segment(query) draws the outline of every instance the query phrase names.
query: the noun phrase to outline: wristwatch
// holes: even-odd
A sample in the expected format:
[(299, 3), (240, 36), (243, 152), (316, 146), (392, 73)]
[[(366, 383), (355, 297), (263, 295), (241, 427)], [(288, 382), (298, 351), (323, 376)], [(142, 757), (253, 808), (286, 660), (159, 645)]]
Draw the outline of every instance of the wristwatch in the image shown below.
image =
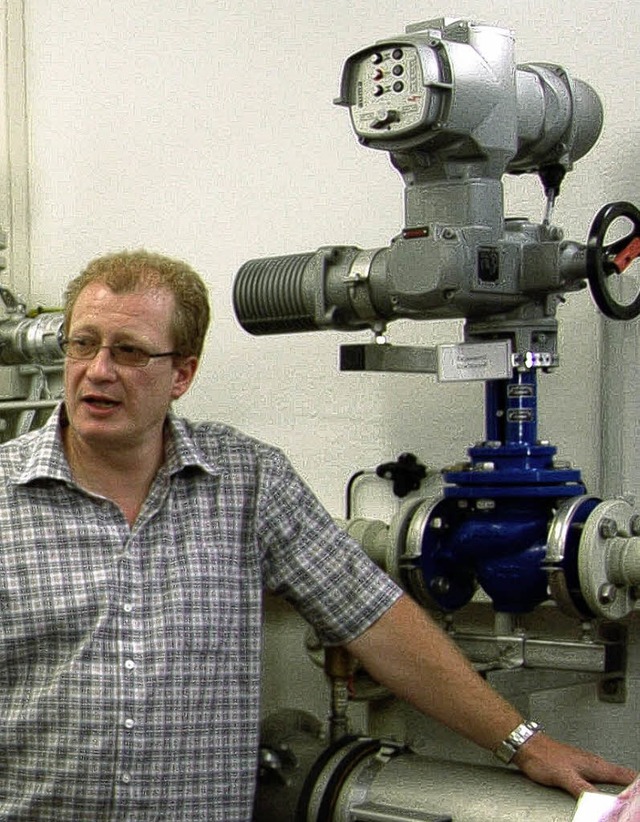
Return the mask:
[(542, 726), (538, 723), (532, 720), (526, 720), (513, 730), (505, 740), (503, 740), (494, 752), (497, 758), (506, 764), (510, 763), (522, 745), (538, 732), (542, 730)]

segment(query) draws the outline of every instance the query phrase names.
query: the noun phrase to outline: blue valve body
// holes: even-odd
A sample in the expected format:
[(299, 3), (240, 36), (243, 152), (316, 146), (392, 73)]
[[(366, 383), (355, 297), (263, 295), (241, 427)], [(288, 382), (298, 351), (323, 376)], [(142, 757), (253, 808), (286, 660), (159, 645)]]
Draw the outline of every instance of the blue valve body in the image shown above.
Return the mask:
[(423, 580), (430, 595), (443, 610), (453, 610), (467, 604), (478, 582), (492, 600), (496, 610), (513, 613), (529, 612), (548, 598), (546, 572), (544, 568), (548, 530), (559, 501), (585, 493), (579, 470), (554, 467), (555, 446), (537, 442), (537, 403), (535, 370), (514, 372), (512, 380), (489, 381), (486, 387), (486, 442), (468, 449), (469, 468), (445, 473), (444, 498), (431, 510), (429, 527), (425, 529), (419, 561)]

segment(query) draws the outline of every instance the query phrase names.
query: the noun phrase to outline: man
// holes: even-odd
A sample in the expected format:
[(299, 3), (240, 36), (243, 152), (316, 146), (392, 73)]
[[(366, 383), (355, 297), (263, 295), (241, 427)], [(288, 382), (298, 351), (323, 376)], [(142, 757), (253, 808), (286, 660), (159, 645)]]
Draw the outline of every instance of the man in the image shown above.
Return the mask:
[[(280, 452), (220, 424), (193, 425), (173, 415), (170, 406), (193, 382), (209, 318), (206, 289), (197, 275), (182, 263), (142, 251), (98, 258), (69, 286), (65, 310), (65, 400), (42, 429), (8, 443), (0, 449), (1, 605), (0, 668), (0, 818), (15, 820), (211, 820), (243, 822), (250, 820), (258, 738), (261, 596), (265, 586), (291, 600), (327, 643), (344, 644), (377, 679), (422, 710), (488, 749), (495, 749), (524, 719), (472, 670), (446, 636), (335, 525)], [(579, 794), (591, 781), (628, 783), (634, 773), (535, 733), (517, 752), (514, 761), (531, 778)]]

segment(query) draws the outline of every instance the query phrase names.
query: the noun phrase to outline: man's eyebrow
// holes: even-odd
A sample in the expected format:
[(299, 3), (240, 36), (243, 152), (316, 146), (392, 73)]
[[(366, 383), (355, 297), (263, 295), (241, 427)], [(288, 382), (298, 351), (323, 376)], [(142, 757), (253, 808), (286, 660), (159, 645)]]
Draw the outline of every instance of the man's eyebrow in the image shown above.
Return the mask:
[(93, 327), (84, 325), (78, 326), (71, 326), (69, 329), (69, 334), (72, 335), (84, 334), (85, 335), (98, 335), (97, 329)]
[[(151, 343), (148, 339), (126, 329), (117, 329), (112, 333), (113, 340), (113, 344), (124, 342), (143, 346)], [(85, 325), (72, 326), (69, 331), (69, 335), (93, 335), (97, 337), (101, 336), (100, 330), (94, 326), (89, 324)]]

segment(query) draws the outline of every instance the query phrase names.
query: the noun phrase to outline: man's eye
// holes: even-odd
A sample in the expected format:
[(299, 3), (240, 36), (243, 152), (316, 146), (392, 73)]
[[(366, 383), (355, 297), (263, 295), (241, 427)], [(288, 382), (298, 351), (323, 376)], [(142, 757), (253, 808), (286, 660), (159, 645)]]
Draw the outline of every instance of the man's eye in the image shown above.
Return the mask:
[(125, 355), (132, 356), (145, 356), (146, 352), (139, 347), (128, 344), (121, 343), (113, 346), (113, 348)]
[(95, 342), (87, 338), (72, 338), (69, 342), (76, 350), (83, 351), (87, 351), (92, 349), (96, 346)]

